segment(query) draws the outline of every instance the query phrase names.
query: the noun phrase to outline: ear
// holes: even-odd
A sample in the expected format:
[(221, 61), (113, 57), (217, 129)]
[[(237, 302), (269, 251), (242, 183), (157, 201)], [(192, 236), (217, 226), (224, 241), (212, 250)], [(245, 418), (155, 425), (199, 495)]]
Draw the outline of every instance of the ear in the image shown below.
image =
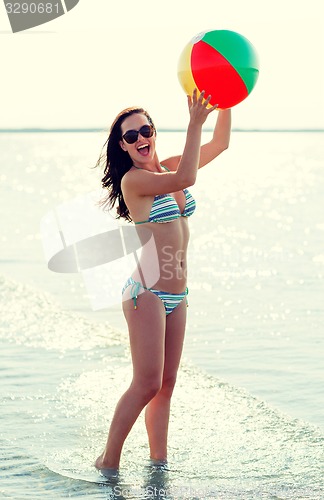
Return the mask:
[(120, 139), (119, 144), (120, 146), (123, 151), (127, 151), (127, 149), (123, 141), (121, 140)]

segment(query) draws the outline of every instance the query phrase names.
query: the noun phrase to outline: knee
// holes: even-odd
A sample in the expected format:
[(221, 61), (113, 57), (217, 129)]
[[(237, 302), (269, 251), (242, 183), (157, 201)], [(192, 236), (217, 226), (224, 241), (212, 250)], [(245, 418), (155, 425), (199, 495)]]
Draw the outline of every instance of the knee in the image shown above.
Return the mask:
[(140, 383), (136, 383), (137, 389), (140, 393), (144, 405), (145, 405), (158, 394), (161, 389), (162, 385), (161, 383), (161, 379), (157, 377), (150, 377)]
[(159, 379), (155, 380), (153, 379), (149, 381), (148, 381), (145, 386), (143, 391), (144, 395), (144, 398), (147, 403), (157, 395), (161, 389), (161, 380)]
[(161, 393), (166, 397), (171, 398), (176, 382), (177, 377), (176, 376), (171, 376), (164, 379), (163, 378), (162, 386), (160, 390)]

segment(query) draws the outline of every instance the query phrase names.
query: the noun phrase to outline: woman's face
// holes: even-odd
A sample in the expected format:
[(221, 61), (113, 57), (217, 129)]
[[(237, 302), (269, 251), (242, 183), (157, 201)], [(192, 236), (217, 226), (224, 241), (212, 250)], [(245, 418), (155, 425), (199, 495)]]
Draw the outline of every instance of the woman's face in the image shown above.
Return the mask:
[[(155, 131), (151, 137), (144, 137), (139, 133), (134, 143), (129, 144), (123, 137), (119, 144), (123, 150), (128, 152), (135, 165), (146, 163), (154, 158), (155, 152)], [(131, 130), (134, 131), (139, 131), (144, 126), (150, 126), (148, 119), (144, 114), (134, 113), (128, 117), (122, 122), (121, 127), (122, 137), (127, 132)]]

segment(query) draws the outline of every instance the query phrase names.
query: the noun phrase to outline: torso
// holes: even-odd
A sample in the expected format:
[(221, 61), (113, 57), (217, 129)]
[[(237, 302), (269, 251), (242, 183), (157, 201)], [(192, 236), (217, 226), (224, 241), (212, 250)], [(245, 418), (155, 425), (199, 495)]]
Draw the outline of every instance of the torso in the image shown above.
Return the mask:
[[(188, 218), (181, 216), (176, 219), (169, 222), (160, 223), (150, 222), (135, 226), (138, 234), (143, 243), (149, 239), (147, 233), (148, 230), (152, 236), (149, 244), (143, 246), (140, 261), (139, 260), (140, 270), (136, 269), (132, 276), (137, 281), (143, 282), (143, 277), (147, 287), (154, 288), (172, 293), (182, 293), (186, 289), (187, 283), (187, 250), (189, 238), (189, 233)], [(135, 220), (142, 220), (145, 213), (144, 220), (150, 212), (154, 200), (154, 196), (138, 196), (133, 193), (123, 193), (125, 200), (130, 212), (131, 217)], [(186, 198), (183, 191), (179, 191), (174, 193), (170, 193), (174, 198), (179, 207), (181, 213), (185, 212)]]
[[(182, 293), (185, 289), (187, 285), (187, 250), (189, 238), (189, 228), (187, 218), (181, 217), (171, 222), (160, 224), (150, 222), (136, 227), (139, 236), (145, 243), (148, 239), (146, 231), (150, 231), (149, 236), (153, 236), (148, 244), (143, 247), (139, 264), (147, 286), (172, 293)], [(142, 281), (142, 275), (136, 270), (133, 276), (135, 280)]]

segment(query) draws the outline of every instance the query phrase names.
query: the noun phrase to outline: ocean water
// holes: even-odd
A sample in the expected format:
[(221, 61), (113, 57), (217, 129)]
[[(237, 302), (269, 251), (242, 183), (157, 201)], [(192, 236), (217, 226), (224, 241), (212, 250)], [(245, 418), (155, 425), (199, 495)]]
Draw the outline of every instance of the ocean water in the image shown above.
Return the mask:
[[(87, 498), (98, 499), (148, 498), (171, 499), (324, 499), (323, 470), (324, 397), (323, 350), (324, 216), (324, 143), (322, 133), (289, 133), (233, 132), (230, 148), (211, 164), (200, 171), (196, 185), (191, 188), (197, 202), (197, 211), (190, 221), (188, 324), (183, 358), (172, 405), (169, 445), (169, 471), (156, 471), (149, 466), (147, 441), (142, 414), (125, 443), (119, 480), (110, 485), (101, 480), (91, 465), (104, 446), (110, 420), (116, 404), (131, 378), (131, 365), (126, 326), (119, 303), (94, 311), (91, 307), (86, 284), (80, 274), (61, 274), (48, 271), (39, 224), (45, 214), (78, 195), (85, 195), (100, 185), (101, 172), (92, 168), (98, 157), (106, 134), (97, 133), (52, 133), (0, 134), (0, 214), (1, 218), (0, 291), (1, 395), (0, 418), (0, 498), (25, 499)], [(185, 138), (183, 132), (161, 132), (158, 136), (159, 159), (181, 151)]]

